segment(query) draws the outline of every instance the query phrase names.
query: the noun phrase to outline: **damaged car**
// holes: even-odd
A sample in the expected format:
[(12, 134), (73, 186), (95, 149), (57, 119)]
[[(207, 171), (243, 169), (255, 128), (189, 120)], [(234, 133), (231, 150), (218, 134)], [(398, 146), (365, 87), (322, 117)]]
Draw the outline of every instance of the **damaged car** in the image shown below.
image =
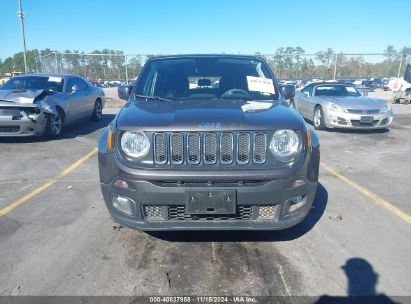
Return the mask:
[(51, 74), (26, 74), (13, 77), (0, 88), (0, 136), (39, 136), (44, 135), (48, 137), (56, 137), (61, 134), (63, 127), (83, 119), (88, 119), (99, 121), (102, 117), (102, 112), (105, 102), (105, 97), (103, 89), (92, 86), (86, 79), (75, 75)]

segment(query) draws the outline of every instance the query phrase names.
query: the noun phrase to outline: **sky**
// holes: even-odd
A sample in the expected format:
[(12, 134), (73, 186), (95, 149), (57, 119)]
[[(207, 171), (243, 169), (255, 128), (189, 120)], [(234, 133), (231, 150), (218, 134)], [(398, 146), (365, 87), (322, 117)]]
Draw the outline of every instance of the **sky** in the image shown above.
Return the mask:
[[(245, 0), (113, 0), (22, 0), (25, 22), (27, 49), (77, 50), (87, 52), (104, 48), (121, 50), (128, 54), (234, 53), (251, 54), (258, 52), (265, 54), (272, 53), (279, 47), (292, 46), (301, 46), (308, 54), (331, 47), (338, 52), (355, 53), (381, 52), (390, 44), (399, 49), (405, 46), (411, 46), (410, 20), (411, 0), (384, 1), (372, 0), (313, 0), (309, 1)], [(17, 16), (17, 0), (0, 0), (0, 58), (4, 59), (22, 50), (22, 46), (19, 20)]]

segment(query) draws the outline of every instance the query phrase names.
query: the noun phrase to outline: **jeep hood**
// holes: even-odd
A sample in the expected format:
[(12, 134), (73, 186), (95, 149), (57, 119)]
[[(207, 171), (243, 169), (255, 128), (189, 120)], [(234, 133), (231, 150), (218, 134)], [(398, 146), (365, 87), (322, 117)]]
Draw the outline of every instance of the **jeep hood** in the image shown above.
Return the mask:
[(186, 100), (182, 101), (141, 101), (131, 102), (126, 105), (119, 114), (116, 121), (117, 129), (124, 130), (167, 131), (199, 131), (240, 130), (270, 130), (283, 128), (286, 129), (302, 129), (304, 123), (301, 117), (294, 110), (282, 105), (278, 102), (266, 101), (215, 100)]

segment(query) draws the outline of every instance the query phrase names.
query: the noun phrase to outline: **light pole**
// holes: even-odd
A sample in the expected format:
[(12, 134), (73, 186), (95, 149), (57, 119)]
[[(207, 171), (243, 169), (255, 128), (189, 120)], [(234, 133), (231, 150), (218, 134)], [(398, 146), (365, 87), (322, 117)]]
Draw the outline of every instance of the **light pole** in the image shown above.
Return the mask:
[(125, 70), (126, 76), (125, 74), (126, 78), (126, 83), (128, 86), (128, 68), (127, 59), (127, 55), (125, 55), (124, 59), (125, 57)]
[(57, 51), (54, 52), (55, 59), (54, 57), (55, 61), (55, 71), (58, 75), (59, 71), (58, 60), (57, 55)]
[(22, 9), (21, 0), (18, 0), (18, 17), (20, 18), (21, 24), (22, 37), (23, 49), (24, 64), (25, 68), (25, 73), (27, 73), (28, 72), (26, 54), (26, 45), (25, 38), (24, 21), (24, 17)]
[(402, 67), (402, 63), (405, 53), (403, 53), (400, 58), (398, 73), (397, 78), (400, 78), (401, 68)]
[(333, 80), (336, 80), (337, 68), (337, 64), (338, 54), (336, 54), (335, 57), (334, 67)]

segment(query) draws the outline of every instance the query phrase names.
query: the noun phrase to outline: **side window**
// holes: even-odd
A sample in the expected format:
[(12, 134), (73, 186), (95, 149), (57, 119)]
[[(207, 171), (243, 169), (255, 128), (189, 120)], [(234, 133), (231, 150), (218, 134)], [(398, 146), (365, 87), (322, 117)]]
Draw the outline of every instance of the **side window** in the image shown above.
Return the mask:
[(311, 97), (313, 94), (313, 87), (311, 86), (309, 87), (307, 87), (301, 91), (303, 93), (307, 96)]
[(84, 81), (78, 78), (72, 78), (68, 81), (66, 91), (71, 94), (73, 86), (76, 85), (78, 86), (78, 91), (82, 91), (82, 90), (86, 89), (87, 85)]
[(158, 72), (153, 69), (152, 69), (149, 74), (146, 82), (145, 83), (143, 90), (143, 94), (149, 96), (154, 96), (154, 92), (156, 85), (158, 74)]
[(87, 84), (82, 80), (78, 78), (79, 79), (75, 79), (77, 80), (78, 87), (79, 85), (79, 87), (80, 92), (81, 90), (85, 90), (87, 88)]

